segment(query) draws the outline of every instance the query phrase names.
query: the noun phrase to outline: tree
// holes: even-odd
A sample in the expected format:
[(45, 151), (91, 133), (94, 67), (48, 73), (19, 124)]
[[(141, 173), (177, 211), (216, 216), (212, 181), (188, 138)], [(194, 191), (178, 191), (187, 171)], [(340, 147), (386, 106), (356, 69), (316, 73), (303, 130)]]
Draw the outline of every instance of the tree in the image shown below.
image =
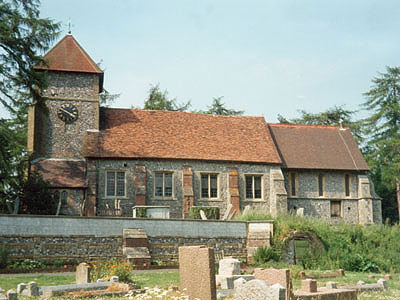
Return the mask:
[(215, 97), (213, 98), (213, 102), (211, 106), (207, 106), (208, 110), (204, 111), (200, 112), (206, 114), (221, 115), (231, 115), (236, 116), (241, 115), (245, 112), (243, 110), (239, 110), (229, 109), (225, 107), (225, 103), (222, 102), (222, 100), (223, 96), (219, 97)]
[(386, 73), (381, 73), (372, 80), (372, 86), (370, 90), (364, 94), (366, 100), (363, 104), (363, 108), (368, 111), (371, 115), (363, 120), (363, 130), (368, 137), (367, 150), (367, 158), (372, 168), (380, 168), (383, 183), (390, 189), (395, 189), (399, 215), (400, 217), (400, 67), (386, 67)]
[(168, 90), (161, 91), (158, 84), (150, 87), (148, 99), (144, 103), (144, 109), (153, 110), (157, 110), (180, 111), (187, 111), (191, 105), (190, 101), (182, 104), (177, 103), (176, 98), (168, 99)]
[(326, 111), (318, 113), (310, 113), (304, 110), (297, 111), (302, 115), (298, 118), (291, 119), (289, 120), (281, 115), (278, 115), (278, 121), (281, 123), (302, 124), (317, 125), (345, 126), (349, 127), (357, 142), (360, 143), (362, 140), (362, 136), (360, 122), (356, 121), (353, 121), (353, 117), (356, 111), (351, 111), (346, 109), (342, 106), (335, 106), (332, 108), (330, 108)]
[(46, 72), (37, 72), (32, 68), (43, 61), (41, 54), (47, 50), (58, 34), (59, 25), (48, 19), (39, 18), (39, 8), (40, 2), (36, 0), (11, 0), (0, 2), (0, 104), (6, 108), (11, 114), (11, 119), (0, 119), (0, 209), (11, 212), (13, 201), (19, 197), (22, 181), (24, 177), (27, 158), (26, 153), (26, 124), (27, 108), (30, 103), (35, 103), (39, 106), (44, 106), (44, 101), (39, 92), (46, 87)]

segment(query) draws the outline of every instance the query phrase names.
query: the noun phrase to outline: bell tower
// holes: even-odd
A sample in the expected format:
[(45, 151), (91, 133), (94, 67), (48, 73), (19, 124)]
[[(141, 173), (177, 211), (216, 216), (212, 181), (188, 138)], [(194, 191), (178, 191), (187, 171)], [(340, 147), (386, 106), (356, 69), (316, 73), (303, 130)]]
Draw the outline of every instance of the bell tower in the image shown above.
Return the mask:
[(33, 152), (33, 158), (78, 159), (83, 159), (81, 147), (86, 130), (99, 130), (99, 95), (102, 91), (104, 73), (79, 44), (71, 34), (66, 34), (44, 57), (45, 63), (34, 68), (38, 71), (47, 72), (48, 86), (43, 92), (46, 102), (47, 112), (33, 106), (30, 110), (28, 122), (28, 151)]

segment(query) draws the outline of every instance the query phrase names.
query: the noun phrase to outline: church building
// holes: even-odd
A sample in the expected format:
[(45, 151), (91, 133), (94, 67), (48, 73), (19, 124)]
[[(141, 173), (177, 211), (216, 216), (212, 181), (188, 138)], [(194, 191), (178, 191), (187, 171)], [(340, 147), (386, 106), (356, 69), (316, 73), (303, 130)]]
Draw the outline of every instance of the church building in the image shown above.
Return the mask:
[(307, 216), (322, 218), (330, 221), (366, 224), (381, 223), (381, 200), (374, 192), (372, 183), (367, 175), (369, 169), (348, 127), (276, 124), (266, 123), (264, 117), (244, 116), (220, 116), (186, 112), (127, 109), (100, 107), (99, 96), (103, 89), (104, 73), (71, 35), (66, 35), (44, 57), (46, 63), (34, 69), (48, 74), (48, 88), (42, 91), (46, 99), (47, 112), (33, 105), (29, 111), (28, 128), (28, 149), (32, 154), (31, 169), (41, 172), (44, 179), (50, 182), (55, 200), (60, 203), (60, 214), (71, 215), (133, 217), (137, 208), (162, 208), (170, 218), (186, 218), (192, 206), (218, 207), (223, 217), (229, 205), (236, 214), (247, 206), (268, 212), (272, 215), (291, 212)]

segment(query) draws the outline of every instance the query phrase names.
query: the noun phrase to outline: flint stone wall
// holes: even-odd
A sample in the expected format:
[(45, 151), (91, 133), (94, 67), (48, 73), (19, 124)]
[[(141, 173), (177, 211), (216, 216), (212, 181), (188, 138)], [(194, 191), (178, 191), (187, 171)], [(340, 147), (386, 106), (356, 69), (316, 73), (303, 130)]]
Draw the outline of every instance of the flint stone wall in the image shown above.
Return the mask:
[(148, 236), (148, 245), (152, 259), (165, 261), (178, 259), (178, 250), (179, 246), (204, 245), (214, 248), (216, 252), (224, 252), (225, 256), (246, 257), (247, 222), (196, 221), (190, 220), (141, 219), (86, 217), (20, 216), (0, 215), (0, 245), (7, 244), (12, 259), (23, 259), (28, 258), (49, 260), (62, 259), (81, 261), (112, 257), (122, 257), (122, 250), (123, 244), (122, 233), (124, 228), (144, 228)]
[[(194, 206), (214, 206), (219, 207), (223, 216), (229, 202), (228, 175), (228, 171), (230, 167), (237, 167), (239, 175), (239, 191), (241, 210), (247, 205), (270, 212), (270, 171), (276, 167), (267, 165), (245, 164), (238, 164), (206, 162), (183, 160), (96, 160), (98, 176), (98, 208), (103, 209), (107, 206), (114, 207), (115, 198), (105, 197), (106, 173), (107, 170), (118, 170), (126, 172), (126, 197), (116, 197), (121, 200), (120, 205), (124, 216), (128, 217), (132, 216), (132, 207), (136, 205), (134, 179), (136, 165), (144, 166), (146, 170), (146, 205), (157, 206), (170, 206), (170, 218), (182, 218), (183, 210), (182, 170), (184, 166), (190, 166), (193, 171), (193, 184)], [(154, 184), (155, 172), (172, 172), (173, 176), (173, 194), (171, 198), (162, 199), (155, 197)], [(202, 173), (209, 173), (218, 174), (218, 198), (212, 199), (207, 199), (201, 198), (200, 185), (200, 177)], [(256, 200), (249, 200), (245, 199), (245, 174), (257, 174), (262, 175), (262, 199)]]

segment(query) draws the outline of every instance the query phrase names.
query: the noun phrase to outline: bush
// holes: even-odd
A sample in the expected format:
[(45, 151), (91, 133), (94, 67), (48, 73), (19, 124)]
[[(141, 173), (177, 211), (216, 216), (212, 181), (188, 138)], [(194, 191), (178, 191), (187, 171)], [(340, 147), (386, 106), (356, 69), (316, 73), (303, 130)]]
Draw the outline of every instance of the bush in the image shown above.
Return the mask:
[(209, 219), (214, 219), (216, 220), (220, 218), (220, 211), (219, 207), (198, 206), (197, 206), (194, 206), (190, 208), (189, 213), (190, 218), (195, 219), (201, 219), (200, 212), (200, 210), (203, 210), (208, 220)]
[(0, 249), (0, 268), (6, 268), (8, 264), (9, 260), (9, 252), (5, 244), (3, 244)]
[(253, 260), (255, 264), (260, 265), (264, 264), (270, 261), (279, 261), (280, 259), (280, 254), (272, 247), (271, 247), (262, 246), (258, 247), (253, 257)]
[(29, 270), (45, 268), (45, 266), (41, 261), (30, 259), (26, 259), (22, 261), (17, 261), (10, 265), (12, 266), (9, 266), (13, 269), (18, 269)]
[(113, 276), (118, 276), (121, 282), (129, 283), (133, 282), (132, 277), (133, 265), (126, 260), (121, 260), (113, 259), (109, 261), (99, 261), (91, 264), (92, 268), (90, 275), (92, 281), (94, 282), (98, 279), (103, 279), (107, 281)]

